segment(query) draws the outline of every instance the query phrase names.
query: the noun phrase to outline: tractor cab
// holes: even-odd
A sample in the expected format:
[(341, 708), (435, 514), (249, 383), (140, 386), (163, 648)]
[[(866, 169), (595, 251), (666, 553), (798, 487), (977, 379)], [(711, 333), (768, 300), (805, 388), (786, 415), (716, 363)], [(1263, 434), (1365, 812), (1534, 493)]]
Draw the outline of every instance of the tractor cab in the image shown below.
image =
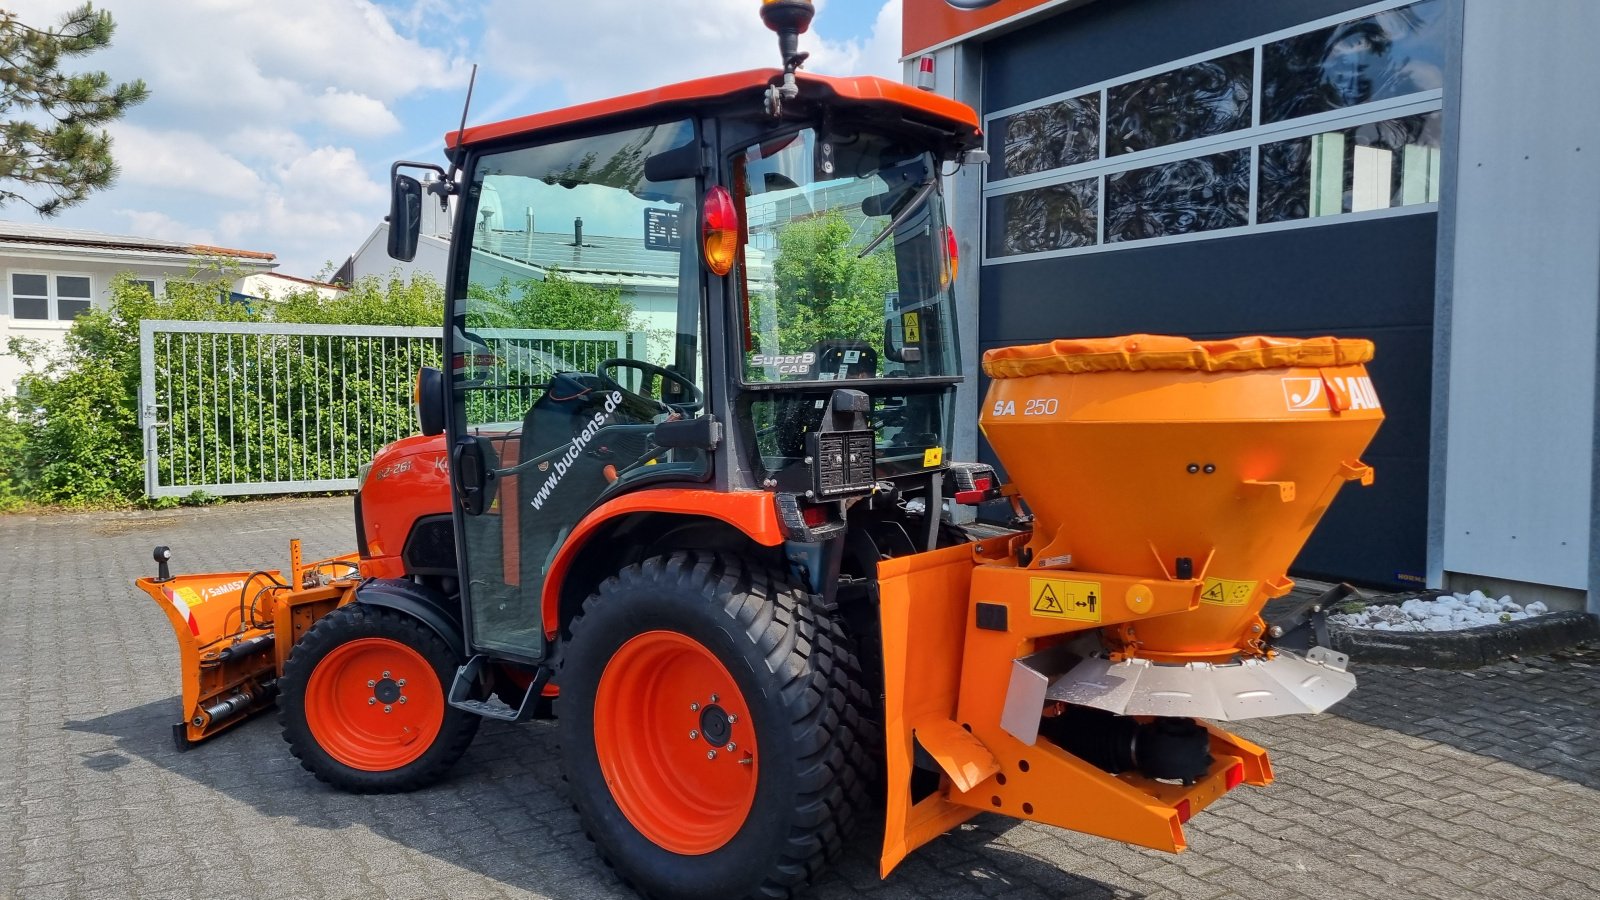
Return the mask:
[[(545, 662), (560, 631), (562, 594), (579, 597), (594, 585), (557, 584), (575, 528), (609, 504), (622, 504), (665, 525), (722, 521), (749, 531), (716, 509), (780, 505), (802, 530), (844, 520), (840, 499), (877, 491), (936, 510), (960, 366), (951, 291), (957, 267), (956, 239), (945, 221), (940, 182), (981, 140), (970, 108), (877, 78), (828, 78), (775, 69), (736, 73), (461, 131), (448, 139), (458, 176), (432, 182), (433, 191), (458, 198), (448, 277), (447, 367), (419, 399), (447, 434), (470, 650), (533, 665)], [(403, 257), (415, 246), (415, 208), (427, 190), (404, 174), (396, 178), (392, 252)], [(842, 414), (851, 437), (821, 437)]]

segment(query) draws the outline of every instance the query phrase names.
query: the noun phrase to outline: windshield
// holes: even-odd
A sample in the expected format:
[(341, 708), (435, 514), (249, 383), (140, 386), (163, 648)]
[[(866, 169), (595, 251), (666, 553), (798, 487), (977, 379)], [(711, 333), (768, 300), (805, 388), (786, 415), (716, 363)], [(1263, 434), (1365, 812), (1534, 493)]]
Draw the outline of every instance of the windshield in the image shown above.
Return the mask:
[(872, 396), (871, 422), (880, 477), (919, 471), (940, 465), (951, 413), (951, 377), (960, 375), (952, 291), (955, 269), (934, 157), (895, 138), (865, 133), (824, 133), (810, 128), (758, 142), (733, 156), (734, 191), (747, 229), (738, 281), (743, 322), (743, 381), (749, 386), (798, 383), (781, 391), (747, 391), (739, 401), (740, 424), (752, 434), (760, 470), (769, 475), (804, 463), (805, 436), (817, 428), (834, 381), (853, 380)]
[(950, 288), (954, 272), (933, 157), (886, 137), (859, 133), (826, 135), (808, 129), (752, 145), (733, 159), (735, 185), (747, 231), (743, 259), (745, 382), (750, 383), (959, 375)]

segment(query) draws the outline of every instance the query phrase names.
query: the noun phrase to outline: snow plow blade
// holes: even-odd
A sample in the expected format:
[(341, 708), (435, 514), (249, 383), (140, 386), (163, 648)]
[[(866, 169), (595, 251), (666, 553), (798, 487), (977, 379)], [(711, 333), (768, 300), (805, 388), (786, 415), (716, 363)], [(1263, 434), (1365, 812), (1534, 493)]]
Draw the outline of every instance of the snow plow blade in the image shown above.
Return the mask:
[(158, 546), (155, 557), (161, 571), (156, 578), (138, 578), (134, 584), (162, 608), (178, 642), (182, 675), (182, 719), (173, 725), (174, 742), (181, 752), (273, 706), (277, 691), (277, 680), (291, 642), (278, 642), (278, 633), (298, 634), (321, 614), (345, 602), (356, 584), (356, 554), (332, 558), (302, 567), (298, 540), (291, 544), (291, 579), (286, 582), (279, 570), (171, 575), (167, 570), (170, 551)]

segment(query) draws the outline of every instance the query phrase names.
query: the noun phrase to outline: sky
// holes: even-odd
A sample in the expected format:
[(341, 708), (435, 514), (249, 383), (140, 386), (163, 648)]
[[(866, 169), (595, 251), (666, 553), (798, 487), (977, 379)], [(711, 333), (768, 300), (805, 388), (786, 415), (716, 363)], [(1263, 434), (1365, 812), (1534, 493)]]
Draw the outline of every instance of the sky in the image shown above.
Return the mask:
[[(96, 0), (117, 22), (112, 47), (67, 62), (73, 71), (105, 70), (116, 82), (143, 78), (152, 96), (109, 127), (120, 175), (115, 185), (51, 219), (54, 225), (275, 253), (281, 273), (310, 278), (326, 276), (360, 247), (387, 212), (389, 165), (399, 158), (443, 163), (442, 135), (458, 125), (472, 64), (480, 66), (468, 125), (508, 118), (705, 75), (777, 65), (777, 40), (759, 21), (756, 0), (121, 0)], [(833, 75), (875, 74), (899, 80), (900, 0), (817, 0), (818, 16), (800, 46), (812, 54), (806, 70)], [(30, 26), (53, 24), (80, 0), (15, 0), (7, 5)], [(0, 220), (38, 221), (31, 208), (15, 203), (0, 209)]]

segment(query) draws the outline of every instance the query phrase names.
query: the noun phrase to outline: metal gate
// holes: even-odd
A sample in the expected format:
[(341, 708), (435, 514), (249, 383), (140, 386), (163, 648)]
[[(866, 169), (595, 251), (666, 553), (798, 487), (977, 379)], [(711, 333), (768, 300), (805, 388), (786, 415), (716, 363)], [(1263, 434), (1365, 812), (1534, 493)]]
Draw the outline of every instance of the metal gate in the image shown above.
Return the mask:
[[(151, 498), (185, 496), (198, 491), (214, 495), (247, 495), (356, 489), (360, 467), (383, 445), (416, 432), (411, 389), (419, 366), (441, 366), (441, 336), (438, 328), (170, 321), (154, 320), (140, 323), (140, 423), (144, 441), (146, 492)], [(645, 333), (486, 329), (475, 332), (457, 362), (491, 383), (521, 387), (504, 393), (505, 417), (521, 419), (529, 390), (557, 370), (591, 371), (609, 357), (642, 357), (647, 346)]]

